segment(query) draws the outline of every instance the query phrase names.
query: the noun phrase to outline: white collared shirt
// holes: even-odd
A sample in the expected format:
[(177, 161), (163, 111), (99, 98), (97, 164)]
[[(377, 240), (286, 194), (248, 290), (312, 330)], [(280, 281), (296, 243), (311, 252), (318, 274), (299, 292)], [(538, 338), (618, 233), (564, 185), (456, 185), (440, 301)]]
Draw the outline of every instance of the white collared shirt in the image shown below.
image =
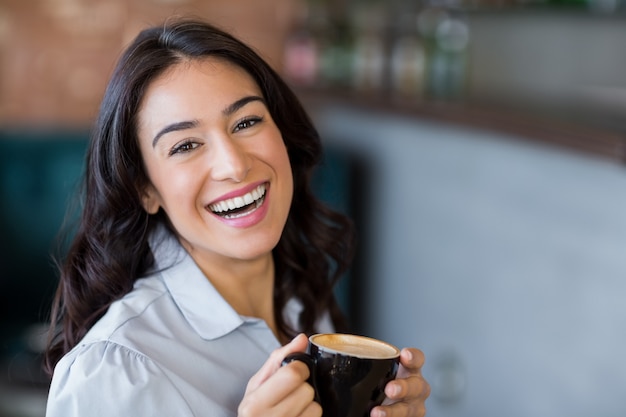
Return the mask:
[[(46, 417), (109, 416), (113, 417), (166, 416), (186, 417), (191, 416), (235, 416), (249, 378), (259, 370), (271, 352), (281, 345), (263, 320), (239, 315), (220, 295), (175, 238), (161, 226), (152, 237), (151, 244), (156, 260), (157, 272), (136, 282), (133, 291), (111, 305), (108, 311), (90, 330), (81, 342), (60, 360), (56, 366), (49, 393)], [(294, 324), (301, 307), (297, 300), (290, 300), (283, 313), (290, 324)], [(317, 327), (320, 332), (332, 331), (330, 320), (326, 317)]]

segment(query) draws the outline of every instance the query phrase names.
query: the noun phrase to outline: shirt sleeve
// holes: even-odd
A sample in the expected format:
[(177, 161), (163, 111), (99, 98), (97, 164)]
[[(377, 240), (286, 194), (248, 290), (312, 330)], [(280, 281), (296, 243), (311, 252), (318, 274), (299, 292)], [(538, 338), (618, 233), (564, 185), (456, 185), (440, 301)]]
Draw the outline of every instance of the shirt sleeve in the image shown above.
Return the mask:
[(165, 373), (150, 359), (144, 355), (133, 350), (108, 341), (101, 341), (77, 347), (60, 361), (55, 368), (47, 403), (46, 417), (72, 417), (85, 416), (104, 417), (135, 416), (163, 416), (192, 417), (193, 413), (185, 399)]

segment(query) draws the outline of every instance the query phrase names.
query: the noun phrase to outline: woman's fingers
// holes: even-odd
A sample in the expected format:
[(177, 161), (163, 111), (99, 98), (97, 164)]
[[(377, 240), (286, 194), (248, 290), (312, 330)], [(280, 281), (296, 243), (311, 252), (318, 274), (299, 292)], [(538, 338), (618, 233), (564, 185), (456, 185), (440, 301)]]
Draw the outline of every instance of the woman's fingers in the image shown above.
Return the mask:
[(257, 373), (249, 380), (246, 392), (254, 391), (256, 389), (271, 376), (281, 367), (282, 361), (285, 357), (291, 353), (299, 352), (303, 352), (306, 348), (308, 340), (305, 334), (299, 334), (288, 344), (272, 352), (270, 356)]
[(414, 348), (406, 348), (401, 351), (400, 361), (401, 365), (396, 378), (388, 383), (385, 388), (385, 393), (387, 397), (382, 406), (376, 407), (371, 412), (371, 417), (422, 417), (426, 414), (425, 402), (430, 394), (430, 386), (426, 380), (422, 376), (421, 369), (425, 360), (423, 353), (419, 350)]
[(264, 415), (263, 416), (280, 416), (317, 415), (311, 410), (307, 411), (313, 401), (314, 395), (313, 389), (306, 381), (309, 376), (309, 369), (303, 362), (295, 361), (280, 368), (256, 389), (246, 394), (239, 407), (239, 417)]
[(238, 410), (239, 417), (267, 416), (276, 417), (321, 417), (321, 408), (314, 401), (314, 389), (306, 382), (310, 374), (308, 366), (300, 361), (294, 361), (282, 367), (283, 360), (288, 354), (305, 351), (307, 343), (306, 335), (299, 335), (288, 344), (274, 351), (261, 368), (249, 381), (246, 392)]

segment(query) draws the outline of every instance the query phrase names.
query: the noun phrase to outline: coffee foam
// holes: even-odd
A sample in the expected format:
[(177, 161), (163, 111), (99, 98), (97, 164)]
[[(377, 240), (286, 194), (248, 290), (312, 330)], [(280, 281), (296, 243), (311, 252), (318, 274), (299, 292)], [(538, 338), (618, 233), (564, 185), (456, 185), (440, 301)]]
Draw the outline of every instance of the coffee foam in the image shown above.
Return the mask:
[(363, 336), (343, 334), (320, 334), (311, 336), (310, 341), (322, 350), (353, 356), (364, 358), (383, 359), (395, 358), (399, 356), (400, 350), (391, 344), (375, 339)]

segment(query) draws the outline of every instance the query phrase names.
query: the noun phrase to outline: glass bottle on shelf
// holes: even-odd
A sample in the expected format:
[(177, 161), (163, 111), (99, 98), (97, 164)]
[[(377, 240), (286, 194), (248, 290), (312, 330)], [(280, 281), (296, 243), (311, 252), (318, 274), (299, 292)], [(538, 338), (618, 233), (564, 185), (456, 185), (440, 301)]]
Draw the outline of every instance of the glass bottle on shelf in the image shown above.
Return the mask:
[(413, 14), (406, 14), (398, 19), (397, 26), (392, 41), (392, 45), (390, 57), (390, 85), (392, 93), (395, 97), (410, 98), (420, 98), (424, 95), (427, 59), (426, 53), (422, 38), (417, 30), (416, 23), (416, 16)]
[(352, 67), (353, 42), (351, 30), (347, 21), (343, 20), (330, 20), (321, 41), (320, 58), (320, 81), (325, 86), (337, 89), (348, 89), (351, 83)]
[(285, 43), (283, 69), (286, 79), (297, 86), (308, 87), (314, 86), (318, 82), (319, 72), (319, 49), (318, 42), (313, 33), (309, 7), (305, 2), (301, 2), (298, 6), (298, 11), (294, 20), (294, 26)]
[(387, 16), (383, 3), (366, 4), (354, 8), (352, 13), (355, 31), (355, 39), (352, 64), (352, 86), (357, 92), (367, 94), (379, 94), (385, 86), (387, 60), (385, 42), (385, 27)]
[(418, 28), (426, 41), (428, 58), (426, 93), (430, 98), (441, 99), (454, 99), (462, 97), (465, 91), (467, 76), (470, 34), (468, 25), (460, 17), (452, 15), (449, 11), (435, 8), (426, 8), (420, 12), (418, 20)]

